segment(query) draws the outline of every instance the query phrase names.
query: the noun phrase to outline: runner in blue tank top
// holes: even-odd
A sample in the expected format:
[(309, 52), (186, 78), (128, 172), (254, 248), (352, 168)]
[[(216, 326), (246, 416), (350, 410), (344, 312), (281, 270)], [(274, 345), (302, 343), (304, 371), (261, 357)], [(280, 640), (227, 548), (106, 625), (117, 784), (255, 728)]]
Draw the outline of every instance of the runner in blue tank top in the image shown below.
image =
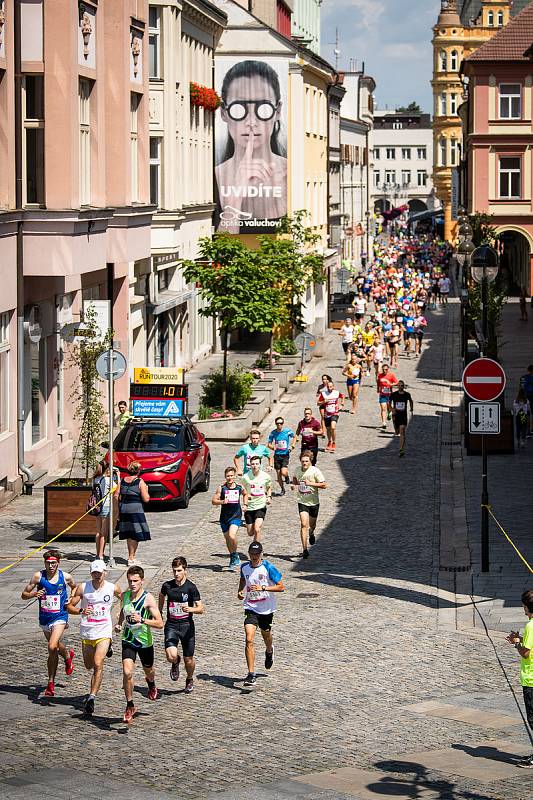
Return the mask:
[(66, 675), (71, 675), (74, 670), (73, 661), (75, 651), (67, 649), (61, 639), (68, 624), (68, 613), (65, 607), (68, 600), (67, 585), (73, 590), (77, 587), (71, 575), (59, 569), (60, 555), (59, 550), (50, 550), (44, 553), (45, 570), (36, 571), (20, 596), (25, 600), (38, 598), (39, 606), (39, 624), (48, 642), (48, 684), (44, 694), (50, 697), (55, 695), (55, 677), (57, 670), (59, 653), (65, 661), (65, 669)]

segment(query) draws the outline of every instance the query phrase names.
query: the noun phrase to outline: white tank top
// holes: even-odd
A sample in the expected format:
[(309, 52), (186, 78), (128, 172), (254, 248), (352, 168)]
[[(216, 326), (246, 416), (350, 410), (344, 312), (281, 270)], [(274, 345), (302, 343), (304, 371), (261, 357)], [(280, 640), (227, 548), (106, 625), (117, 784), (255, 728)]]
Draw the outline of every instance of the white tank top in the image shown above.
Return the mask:
[(83, 586), (83, 591), (81, 603), (81, 609), (83, 610), (90, 606), (91, 610), (88, 615), (82, 615), (80, 619), (80, 633), (82, 639), (94, 640), (102, 638), (112, 638), (112, 628), (111, 609), (114, 597), (114, 584), (110, 582), (105, 581), (102, 587), (98, 589), (94, 588), (92, 581), (88, 581)]

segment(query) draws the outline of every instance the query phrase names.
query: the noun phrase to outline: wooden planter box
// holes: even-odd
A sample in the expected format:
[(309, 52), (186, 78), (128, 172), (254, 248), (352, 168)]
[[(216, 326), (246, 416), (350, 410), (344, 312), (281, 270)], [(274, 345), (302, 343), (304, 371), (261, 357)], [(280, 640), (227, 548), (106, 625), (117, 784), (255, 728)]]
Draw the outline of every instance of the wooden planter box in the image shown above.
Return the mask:
[(253, 426), (252, 418), (253, 414), (251, 409), (245, 408), (240, 415), (228, 418), (211, 418), (204, 420), (200, 420), (195, 416), (193, 419), (194, 424), (204, 435), (208, 441), (245, 441), (249, 436), (250, 431)]
[[(62, 485), (63, 478), (44, 486), (44, 542), (62, 531), (85, 512), (91, 492), (91, 485), (87, 485), (83, 479), (70, 479), (70, 484), (75, 480), (79, 480), (78, 485)], [(94, 538), (96, 530), (96, 518), (88, 514), (74, 526), (65, 536), (85, 539)]]

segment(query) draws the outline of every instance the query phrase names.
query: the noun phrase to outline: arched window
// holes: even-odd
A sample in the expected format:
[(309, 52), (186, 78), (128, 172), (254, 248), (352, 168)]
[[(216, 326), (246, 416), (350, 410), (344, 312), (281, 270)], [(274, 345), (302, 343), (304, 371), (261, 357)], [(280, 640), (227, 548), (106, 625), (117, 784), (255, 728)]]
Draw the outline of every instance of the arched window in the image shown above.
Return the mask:
[(440, 53), (440, 71), (447, 71), (447, 55), (445, 50), (441, 50)]
[(447, 143), (445, 138), (441, 137), (439, 141), (439, 166), (445, 167), (447, 163)]
[(502, 27), (504, 22), (504, 16), (502, 11), (499, 11), (497, 15), (497, 23), (499, 27)]
[(458, 52), (454, 49), (451, 53), (450, 64), (451, 71), (457, 71), (458, 69)]
[(489, 11), (487, 16), (488, 24), (490, 27), (494, 26), (494, 13), (493, 11)]

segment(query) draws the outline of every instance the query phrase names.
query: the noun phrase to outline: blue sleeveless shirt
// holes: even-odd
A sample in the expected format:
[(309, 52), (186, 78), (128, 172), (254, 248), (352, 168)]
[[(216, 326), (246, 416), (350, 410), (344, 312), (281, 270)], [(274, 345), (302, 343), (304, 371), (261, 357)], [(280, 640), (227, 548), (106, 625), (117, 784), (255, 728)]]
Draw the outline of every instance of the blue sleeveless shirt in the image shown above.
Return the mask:
[(44, 589), (47, 594), (39, 599), (39, 625), (49, 625), (55, 622), (68, 622), (68, 614), (65, 608), (68, 598), (68, 592), (63, 572), (58, 569), (58, 579), (57, 583), (50, 582), (46, 577), (46, 570), (42, 570), (40, 579), (37, 589)]

